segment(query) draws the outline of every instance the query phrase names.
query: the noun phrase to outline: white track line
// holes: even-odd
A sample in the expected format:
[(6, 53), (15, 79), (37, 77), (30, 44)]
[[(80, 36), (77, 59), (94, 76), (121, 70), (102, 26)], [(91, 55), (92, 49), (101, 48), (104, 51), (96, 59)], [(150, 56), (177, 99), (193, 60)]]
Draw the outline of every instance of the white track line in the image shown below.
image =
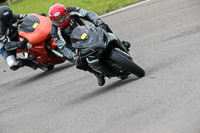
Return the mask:
[(111, 15), (118, 12), (131, 8), (145, 3), (152, 1), (153, 0), (147, 0), (140, 2), (126, 7), (119, 9), (109, 13), (105, 14), (99, 17), (101, 17), (101, 18), (106, 16)]

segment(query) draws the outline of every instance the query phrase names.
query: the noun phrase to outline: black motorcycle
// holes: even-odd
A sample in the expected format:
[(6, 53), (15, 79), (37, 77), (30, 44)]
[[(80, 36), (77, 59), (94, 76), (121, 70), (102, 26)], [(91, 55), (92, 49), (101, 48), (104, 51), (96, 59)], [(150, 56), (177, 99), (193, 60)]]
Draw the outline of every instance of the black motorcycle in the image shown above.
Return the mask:
[(70, 37), (71, 39), (72, 44), (72, 48), (74, 48), (78, 56), (77, 61), (84, 59), (88, 62), (88, 64), (92, 69), (108, 78), (115, 77), (119, 77), (117, 78), (123, 79), (127, 78), (130, 74), (132, 74), (140, 78), (144, 76), (145, 75), (145, 71), (143, 69), (133, 62), (133, 60), (130, 55), (126, 49), (122, 44), (120, 40), (116, 38), (114, 34), (110, 33), (108, 33), (103, 29), (99, 27), (95, 27), (91, 25), (87, 25), (85, 26), (77, 26), (72, 32)]

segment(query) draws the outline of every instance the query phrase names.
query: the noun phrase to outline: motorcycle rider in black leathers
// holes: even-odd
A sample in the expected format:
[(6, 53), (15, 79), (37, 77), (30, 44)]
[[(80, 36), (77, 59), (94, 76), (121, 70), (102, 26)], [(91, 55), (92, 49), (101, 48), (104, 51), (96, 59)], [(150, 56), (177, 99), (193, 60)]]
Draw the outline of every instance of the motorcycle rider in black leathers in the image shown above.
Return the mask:
[[(72, 31), (76, 26), (81, 25), (85, 25), (81, 19), (82, 19), (86, 20), (92, 23), (96, 26), (99, 27), (106, 27), (106, 29), (107, 32), (112, 32), (107, 25), (107, 28), (105, 25), (105, 24), (98, 16), (97, 14), (91, 11), (87, 11), (78, 7), (71, 6), (67, 7), (66, 7), (58, 3), (50, 7), (49, 12), (49, 16), (52, 21), (51, 33), (50, 33), (55, 42), (58, 46), (62, 53), (67, 57), (72, 60), (75, 60), (76, 55), (75, 54), (71, 49), (70, 46), (71, 44), (70, 35)], [(77, 64), (76, 63), (76, 67), (83, 70), (88, 71), (92, 73), (97, 77), (98, 83), (99, 86), (103, 86), (105, 84), (105, 80), (103, 75), (95, 71), (91, 68), (88, 65), (86, 61), (87, 60), (83, 60)], [(129, 43), (125, 43), (128, 44), (129, 46)]]
[(35, 70), (36, 68), (37, 70), (37, 65), (31, 61), (26, 59), (21, 59), (16, 57), (16, 50), (19, 49), (24, 49), (27, 42), (25, 38), (22, 42), (18, 41), (19, 34), (18, 33), (18, 24), (21, 23), (26, 16), (27, 15), (19, 14), (13, 14), (12, 10), (7, 6), (0, 6), (0, 48), (1, 52), (0, 52), (6, 61), (11, 70), (16, 70), (21, 67), (26, 66), (30, 67)]

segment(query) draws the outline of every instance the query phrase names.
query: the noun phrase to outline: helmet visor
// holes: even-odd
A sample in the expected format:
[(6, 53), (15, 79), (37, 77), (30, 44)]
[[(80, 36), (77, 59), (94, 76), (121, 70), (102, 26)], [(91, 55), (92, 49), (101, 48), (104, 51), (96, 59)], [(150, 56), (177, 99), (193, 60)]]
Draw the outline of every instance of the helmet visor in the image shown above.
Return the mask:
[(52, 22), (56, 25), (60, 25), (66, 22), (68, 18), (68, 15), (65, 11), (65, 13), (61, 15), (61, 16), (57, 18), (52, 20)]

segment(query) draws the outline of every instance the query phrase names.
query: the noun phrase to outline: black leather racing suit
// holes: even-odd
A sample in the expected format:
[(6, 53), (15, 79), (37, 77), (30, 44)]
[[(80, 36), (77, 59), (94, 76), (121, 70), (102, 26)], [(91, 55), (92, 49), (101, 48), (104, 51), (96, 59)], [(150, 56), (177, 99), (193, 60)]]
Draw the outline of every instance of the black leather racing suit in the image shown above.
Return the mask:
[[(31, 61), (23, 59), (16, 59), (16, 51), (18, 47), (18, 46), (22, 43), (18, 41), (19, 34), (18, 33), (18, 24), (20, 24), (26, 16), (27, 15), (19, 14), (13, 14), (12, 20), (12, 24), (8, 25), (1, 22), (0, 23), (0, 48), (1, 52), (0, 52), (6, 61), (11, 70), (17, 70), (17, 69), (26, 65), (27, 66), (32, 67), (32, 63), (33, 64)], [(36, 69), (35, 67), (34, 69)]]

